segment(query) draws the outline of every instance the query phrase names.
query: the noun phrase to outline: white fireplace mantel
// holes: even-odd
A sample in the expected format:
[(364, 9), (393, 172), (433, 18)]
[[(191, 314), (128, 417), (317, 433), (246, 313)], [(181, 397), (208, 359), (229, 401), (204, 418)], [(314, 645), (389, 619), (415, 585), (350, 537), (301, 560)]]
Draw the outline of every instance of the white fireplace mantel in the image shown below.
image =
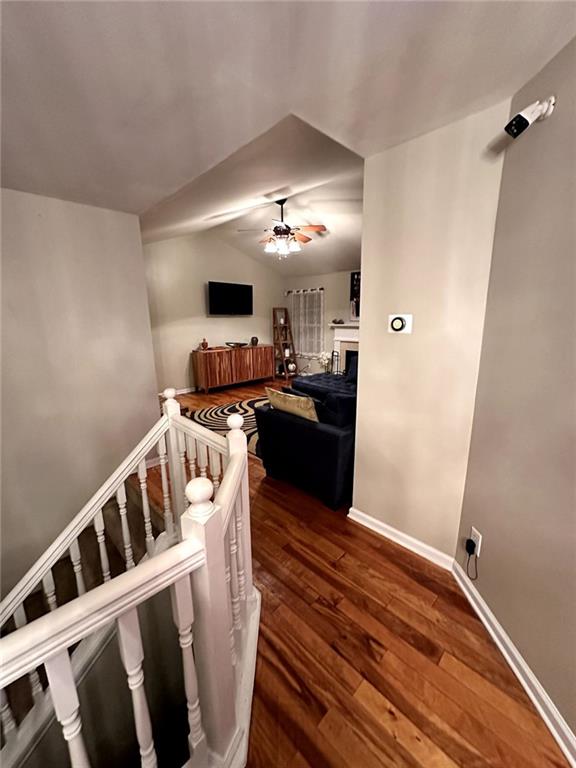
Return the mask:
[(331, 324), (330, 327), (333, 331), (334, 335), (332, 349), (341, 355), (342, 351), (342, 345), (349, 349), (353, 345), (357, 347), (359, 343), (359, 323), (345, 323), (343, 324)]

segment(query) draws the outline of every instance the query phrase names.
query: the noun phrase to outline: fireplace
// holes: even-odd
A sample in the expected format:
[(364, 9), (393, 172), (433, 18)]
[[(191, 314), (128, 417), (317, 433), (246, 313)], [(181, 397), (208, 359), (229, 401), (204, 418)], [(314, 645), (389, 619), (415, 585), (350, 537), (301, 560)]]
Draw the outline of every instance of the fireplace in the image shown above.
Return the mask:
[(344, 372), (347, 372), (351, 363), (353, 359), (358, 357), (358, 350), (348, 349), (345, 350), (344, 368)]

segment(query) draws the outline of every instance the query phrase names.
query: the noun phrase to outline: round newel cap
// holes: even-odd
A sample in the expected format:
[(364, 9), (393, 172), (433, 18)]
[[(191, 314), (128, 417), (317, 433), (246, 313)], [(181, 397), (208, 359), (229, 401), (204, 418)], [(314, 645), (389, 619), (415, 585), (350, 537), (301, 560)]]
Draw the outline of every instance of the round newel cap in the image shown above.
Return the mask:
[(241, 429), (244, 421), (242, 414), (233, 414), (228, 417), (227, 421), (227, 425), (228, 425), (230, 429)]
[(163, 397), (166, 399), (174, 399), (176, 395), (176, 389), (174, 388), (168, 388), (163, 391)]
[(213, 483), (207, 478), (195, 478), (187, 483), (185, 490), (186, 497), (190, 503), (195, 505), (204, 503), (210, 501), (214, 492)]

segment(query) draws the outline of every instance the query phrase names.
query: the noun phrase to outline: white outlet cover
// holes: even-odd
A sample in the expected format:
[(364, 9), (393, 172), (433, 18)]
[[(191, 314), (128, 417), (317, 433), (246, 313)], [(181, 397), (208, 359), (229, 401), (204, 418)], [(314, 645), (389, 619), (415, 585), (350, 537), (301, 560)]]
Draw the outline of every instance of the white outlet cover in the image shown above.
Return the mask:
[(470, 538), (475, 541), (476, 545), (476, 549), (475, 554), (478, 559), (480, 557), (482, 541), (482, 535), (476, 528), (472, 527), (471, 530)]
[[(411, 334), (413, 325), (413, 314), (394, 313), (396, 314), (389, 314), (388, 319), (388, 333), (405, 334)], [(398, 326), (402, 325), (403, 320), (403, 327), (392, 327), (398, 325)]]

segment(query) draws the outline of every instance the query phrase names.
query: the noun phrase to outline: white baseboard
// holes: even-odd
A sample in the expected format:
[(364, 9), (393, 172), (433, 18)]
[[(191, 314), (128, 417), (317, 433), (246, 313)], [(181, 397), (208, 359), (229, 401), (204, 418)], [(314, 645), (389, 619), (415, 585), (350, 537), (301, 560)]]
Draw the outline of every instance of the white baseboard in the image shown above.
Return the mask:
[(458, 562), (454, 561), (453, 570), (454, 577), (476, 613), (484, 625), (516, 676), (573, 768), (576, 768), (576, 737), (531, 669), (474, 585), (467, 577), (463, 569)]
[[(175, 392), (176, 395), (188, 394), (194, 392), (196, 392), (196, 387), (188, 387), (186, 388), (176, 389)], [(157, 394), (159, 397), (163, 397), (163, 393), (161, 392)]]
[(444, 569), (448, 570), (452, 570), (454, 559), (450, 556), (439, 550), (392, 527), (387, 524), (368, 515), (351, 506), (347, 517), (368, 528), (384, 537), (393, 541), (432, 562)]

